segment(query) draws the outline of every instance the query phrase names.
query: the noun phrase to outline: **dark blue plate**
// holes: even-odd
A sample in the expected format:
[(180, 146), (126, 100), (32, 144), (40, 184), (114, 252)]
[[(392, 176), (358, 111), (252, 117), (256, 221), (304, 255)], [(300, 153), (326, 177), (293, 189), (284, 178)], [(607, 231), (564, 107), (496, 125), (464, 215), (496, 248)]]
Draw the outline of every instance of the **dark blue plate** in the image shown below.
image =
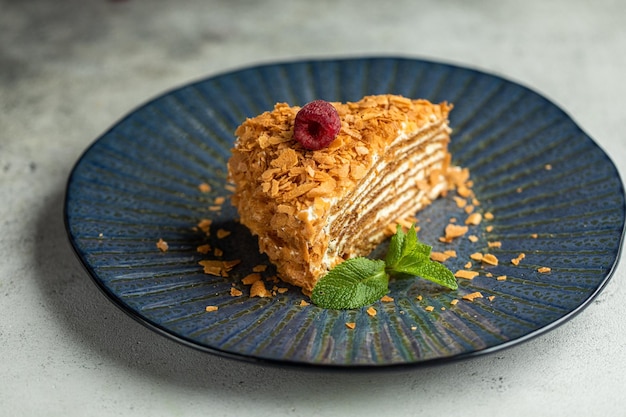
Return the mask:
[[(164, 94), (131, 113), (98, 139), (78, 161), (68, 181), (65, 218), (71, 243), (88, 272), (104, 293), (128, 314), (159, 333), (200, 350), (236, 358), (271, 363), (345, 367), (373, 367), (430, 363), (496, 351), (536, 336), (566, 321), (587, 306), (606, 284), (618, 260), (624, 228), (625, 208), (623, 187), (614, 165), (601, 149), (557, 106), (529, 89), (496, 76), (456, 66), (413, 59), (369, 58), (359, 59), (303, 61), (253, 67), (209, 78)], [(334, 101), (355, 101), (365, 95), (388, 93), (453, 103), (451, 148), (455, 163), (470, 169), (481, 212), (492, 212), (495, 218), (469, 230), (479, 240), (474, 243), (463, 237), (447, 245), (437, 241), (450, 218), (465, 218), (451, 196), (439, 200), (419, 214), (421, 240), (434, 246), (434, 250), (456, 250), (458, 256), (445, 262), (453, 270), (463, 268), (472, 252), (494, 253), (500, 261), (498, 266), (472, 265), (481, 274), (473, 280), (461, 280), (458, 292), (445, 291), (420, 279), (391, 283), (392, 302), (375, 304), (378, 314), (373, 318), (363, 310), (335, 311), (300, 305), (304, 297), (296, 287), (270, 298), (250, 298), (241, 280), (257, 264), (268, 264), (248, 230), (237, 223), (237, 214), (228, 202), (219, 205), (219, 197), (227, 197), (226, 170), (235, 127), (244, 119), (272, 108), (276, 101), (299, 105), (318, 98)], [(240, 260), (227, 277), (206, 276), (198, 262), (204, 259)], [(207, 243), (224, 251), (222, 256), (198, 253), (197, 247)], [(204, 218), (212, 220), (210, 237), (195, 226)], [(467, 302), (462, 296), (479, 291), (484, 297)], [(520, 253), (527, 254), (517, 267), (509, 261)], [(170, 245), (163, 253), (155, 245), (160, 238)], [(245, 293), (240, 298), (229, 295), (232, 285)], [(230, 230), (230, 236), (218, 238), (218, 229)], [(211, 192), (200, 192), (198, 185), (210, 184)], [(548, 274), (536, 271), (543, 265), (552, 268)], [(220, 307), (216, 312), (204, 311), (209, 304)], [(491, 241), (501, 242), (501, 247), (488, 247)], [(357, 323), (351, 331), (345, 322)], [(271, 265), (264, 275), (272, 275)]]

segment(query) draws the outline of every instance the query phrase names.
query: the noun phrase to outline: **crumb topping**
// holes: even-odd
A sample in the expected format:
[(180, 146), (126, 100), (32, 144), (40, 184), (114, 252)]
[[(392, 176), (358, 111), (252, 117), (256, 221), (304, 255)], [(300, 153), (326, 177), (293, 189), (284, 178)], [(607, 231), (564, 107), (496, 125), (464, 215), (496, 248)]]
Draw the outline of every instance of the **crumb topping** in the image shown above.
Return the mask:
[(382, 95), (365, 97), (362, 101), (351, 103), (332, 103), (341, 117), (341, 131), (329, 147), (309, 152), (293, 139), (293, 127), (295, 116), (300, 108), (283, 103), (276, 104), (274, 110), (246, 120), (235, 132), (238, 139), (233, 150), (233, 157), (229, 163), (230, 173), (241, 191), (250, 178), (261, 178), (260, 189), (255, 190), (280, 205), (282, 212), (297, 213), (315, 203), (317, 197), (331, 198), (340, 194), (342, 189), (353, 186), (364, 175), (373, 158), (384, 150), (397, 136), (400, 131), (413, 129), (409, 125), (426, 124), (435, 119), (446, 118), (452, 106), (445, 103), (434, 105), (425, 100), (412, 100), (399, 96)]

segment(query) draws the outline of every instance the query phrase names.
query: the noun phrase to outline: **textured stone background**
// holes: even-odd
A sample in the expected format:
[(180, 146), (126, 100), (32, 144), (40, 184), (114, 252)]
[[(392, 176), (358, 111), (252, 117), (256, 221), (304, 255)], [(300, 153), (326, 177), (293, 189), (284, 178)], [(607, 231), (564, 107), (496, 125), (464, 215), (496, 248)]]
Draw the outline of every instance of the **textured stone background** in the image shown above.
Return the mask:
[(260, 367), (207, 355), (173, 343), (128, 318), (98, 292), (71, 252), (62, 221), (64, 186), (73, 164), (90, 143), (126, 113), (161, 92), (210, 75), (253, 64), (305, 57), (336, 57), (366, 55), (396, 55), (434, 59), (488, 70), (530, 86), (561, 105), (610, 155), (624, 176), (626, 169), (626, 82), (626, 3), (619, 1), (432, 1), (360, 1), (196, 0), (170, 1), (0, 0), (0, 339), (0, 415), (19, 416), (198, 415), (275, 416), (338, 415), (510, 415), (622, 415), (626, 409), (626, 322), (623, 318), (626, 266), (621, 264), (606, 289), (583, 314), (543, 336), (498, 354), (436, 367), (380, 373), (329, 373)]

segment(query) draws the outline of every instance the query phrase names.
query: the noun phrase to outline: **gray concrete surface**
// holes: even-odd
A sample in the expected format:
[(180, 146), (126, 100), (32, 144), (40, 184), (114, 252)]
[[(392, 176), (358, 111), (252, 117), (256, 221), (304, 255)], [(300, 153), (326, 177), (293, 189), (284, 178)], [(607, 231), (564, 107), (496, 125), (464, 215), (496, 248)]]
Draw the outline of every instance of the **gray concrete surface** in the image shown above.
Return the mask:
[(516, 347), (481, 358), (436, 367), (383, 373), (328, 373), (262, 367), (227, 360), (183, 347), (150, 331), (123, 314), (96, 289), (71, 252), (62, 223), (62, 204), (66, 179), (75, 161), (94, 139), (133, 108), (165, 90), (220, 72), (258, 63), (305, 57), (334, 57), (388, 54), (435, 59), (483, 69), (522, 82), (557, 102), (607, 151), (623, 175), (626, 171), (626, 24), (626, 3), (618, 1), (460, 1), (356, 1), (198, 0), (168, 1), (0, 0), (0, 407), (0, 416), (240, 416), (448, 416), (621, 416), (626, 415), (626, 321), (624, 315), (626, 268), (622, 261), (606, 290), (581, 314), (555, 330)]

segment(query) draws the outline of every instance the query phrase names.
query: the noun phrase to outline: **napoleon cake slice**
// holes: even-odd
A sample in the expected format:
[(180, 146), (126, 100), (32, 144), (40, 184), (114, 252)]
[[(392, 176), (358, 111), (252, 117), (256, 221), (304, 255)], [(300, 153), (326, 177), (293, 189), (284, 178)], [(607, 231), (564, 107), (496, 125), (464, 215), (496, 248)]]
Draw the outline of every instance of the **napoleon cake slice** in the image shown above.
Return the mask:
[(308, 149), (294, 137), (294, 123), (300, 108), (279, 102), (272, 110), (246, 120), (235, 131), (237, 138), (228, 164), (229, 178), (236, 187), (231, 201), (237, 209), (242, 223), (258, 238), (259, 247), (276, 267), (280, 278), (310, 293), (317, 281), (333, 267), (346, 259), (367, 254), (393, 232), (397, 221), (412, 216), (455, 185), (465, 174), (458, 168), (450, 167), (448, 114), (453, 106), (447, 103), (434, 104), (424, 99), (410, 99), (395, 95), (366, 96), (358, 102), (330, 103), (339, 117), (336, 138), (320, 149)]

